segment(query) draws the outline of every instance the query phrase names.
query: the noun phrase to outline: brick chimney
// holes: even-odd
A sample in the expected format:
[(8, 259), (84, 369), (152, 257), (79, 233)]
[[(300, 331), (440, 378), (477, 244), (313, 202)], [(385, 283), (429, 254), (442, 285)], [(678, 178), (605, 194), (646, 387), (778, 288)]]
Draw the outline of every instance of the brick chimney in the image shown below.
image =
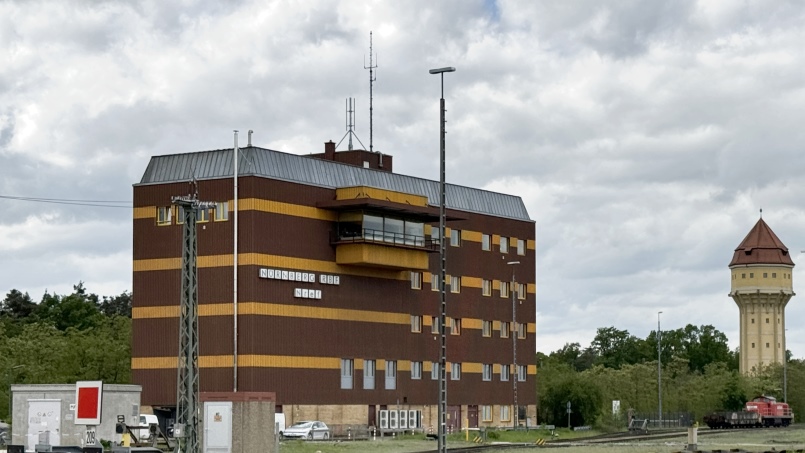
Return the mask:
[(331, 140), (327, 142), (325, 142), (325, 144), (324, 159), (334, 161), (335, 159), (335, 154), (336, 144)]

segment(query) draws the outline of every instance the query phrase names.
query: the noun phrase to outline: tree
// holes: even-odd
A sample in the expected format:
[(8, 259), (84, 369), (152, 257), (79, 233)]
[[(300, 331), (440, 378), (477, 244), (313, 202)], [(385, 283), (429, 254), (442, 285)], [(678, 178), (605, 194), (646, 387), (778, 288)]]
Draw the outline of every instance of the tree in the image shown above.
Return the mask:
[(27, 292), (23, 294), (19, 291), (13, 288), (7, 295), (0, 305), (0, 316), (2, 316), (19, 320), (29, 317), (36, 307), (36, 305)]
[(74, 293), (67, 296), (45, 293), (42, 300), (34, 313), (38, 320), (52, 324), (59, 330), (64, 331), (71, 327), (80, 330), (96, 327), (100, 323), (102, 315), (99, 310), (98, 296), (94, 294), (87, 294), (82, 282), (74, 286)]
[(578, 374), (573, 373), (569, 378), (561, 381), (546, 389), (546, 393), (540, 396), (540, 407), (545, 420), (549, 423), (560, 426), (568, 426), (567, 402), (571, 402), (570, 422), (572, 426), (590, 425), (596, 422), (602, 407), (602, 397), (600, 389), (592, 382), (581, 378)]
[(100, 304), (100, 310), (104, 315), (109, 317), (117, 315), (118, 316), (131, 317), (132, 305), (132, 294), (125, 291), (118, 296), (110, 297), (103, 296), (103, 300)]
[(648, 349), (646, 342), (632, 335), (626, 330), (620, 330), (613, 327), (599, 328), (596, 335), (591, 343), (590, 348), (598, 358), (596, 363), (611, 368), (619, 368), (626, 364), (631, 364), (640, 363), (646, 360), (646, 356)]

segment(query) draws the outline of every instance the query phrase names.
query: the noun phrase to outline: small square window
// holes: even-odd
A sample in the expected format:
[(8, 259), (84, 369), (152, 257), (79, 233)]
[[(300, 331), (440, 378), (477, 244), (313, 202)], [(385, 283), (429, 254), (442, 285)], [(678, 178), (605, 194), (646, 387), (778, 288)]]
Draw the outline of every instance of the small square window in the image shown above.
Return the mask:
[(754, 324), (755, 322), (754, 318), (751, 318), (751, 323)]
[(483, 364), (482, 371), (482, 380), (485, 381), (491, 381), (492, 379), (492, 365), (490, 364)]
[(768, 273), (763, 273), (763, 278), (768, 278), (767, 275), (768, 277)]
[(755, 343), (751, 343), (751, 347), (754, 348), (755, 348)]
[(776, 273), (772, 273), (772, 278), (777, 278), (776, 275)]
[(461, 376), (461, 364), (459, 363), (451, 363), (451, 380), (460, 380)]
[(422, 324), (422, 316), (418, 315), (411, 315), (411, 332), (416, 333), (417, 333), (421, 332)]
[(228, 202), (218, 202), (214, 208), (215, 216), (215, 221), (227, 221), (229, 217), (228, 216), (229, 211), (228, 208)]
[(412, 362), (411, 363), (411, 379), (418, 380), (422, 378), (422, 362), (418, 361), (414, 361)]
[(461, 319), (451, 318), (450, 319), (450, 331), (451, 335), (460, 335), (461, 333)]
[(451, 276), (450, 279), (450, 292), (453, 293), (460, 293), (461, 287), (461, 277), (459, 276)]
[(492, 281), (490, 280), (482, 279), (482, 295), (485, 296), (491, 296), (492, 290)]
[(746, 278), (746, 274), (744, 273), (742, 273), (742, 279), (745, 279)]
[(769, 349), (770, 345), (767, 341), (766, 346), (767, 349), (768, 347)]
[(461, 243), (461, 231), (459, 230), (452, 229), (450, 233), (450, 245), (454, 247), (460, 247)]
[(422, 273), (420, 272), (412, 271), (411, 273), (410, 271), (410, 276), (411, 288), (417, 290), (421, 289), (422, 285)]
[(766, 318), (766, 323), (769, 324), (769, 318)]
[(484, 320), (482, 323), (482, 336), (485, 337), (491, 337), (492, 335), (492, 323), (493, 322)]
[(504, 382), (509, 381), (510, 371), (509, 365), (505, 364), (500, 365), (500, 380)]
[(750, 273), (749, 276), (749, 278), (754, 278), (754, 273)]
[(157, 208), (157, 212), (156, 221), (157, 225), (162, 226), (171, 224), (172, 212), (172, 206), (161, 206)]
[(491, 236), (488, 234), (482, 234), (482, 250), (486, 251), (490, 251), (491, 249)]
[(500, 252), (503, 253), (508, 253), (509, 245), (509, 239), (510, 238), (501, 236), (499, 245), (500, 247)]

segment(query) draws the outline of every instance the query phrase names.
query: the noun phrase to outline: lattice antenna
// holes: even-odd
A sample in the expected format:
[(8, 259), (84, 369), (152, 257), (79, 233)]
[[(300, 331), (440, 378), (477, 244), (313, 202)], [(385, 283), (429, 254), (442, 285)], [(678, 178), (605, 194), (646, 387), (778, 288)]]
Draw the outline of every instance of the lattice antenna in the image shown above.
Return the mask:
[[(369, 151), (373, 153), (373, 85), (376, 80), (376, 74), (374, 70), (378, 67), (376, 59), (374, 59), (372, 37), (372, 31), (370, 31), (370, 41), (369, 64), (370, 65), (366, 66), (364, 57), (364, 69), (369, 69), (370, 105), (369, 103), (370, 116), (370, 147)], [(381, 162), (380, 166), (382, 167), (382, 154), (381, 157)]]
[(354, 98), (348, 98), (346, 101), (346, 129), (347, 131), (344, 137), (340, 140), (336, 146), (336, 149), (343, 142), (344, 138), (349, 137), (348, 150), (353, 151), (353, 143), (352, 141), (353, 135), (365, 150), (365, 147), (357, 136), (354, 131), (355, 127), (354, 120), (355, 107), (355, 102)]

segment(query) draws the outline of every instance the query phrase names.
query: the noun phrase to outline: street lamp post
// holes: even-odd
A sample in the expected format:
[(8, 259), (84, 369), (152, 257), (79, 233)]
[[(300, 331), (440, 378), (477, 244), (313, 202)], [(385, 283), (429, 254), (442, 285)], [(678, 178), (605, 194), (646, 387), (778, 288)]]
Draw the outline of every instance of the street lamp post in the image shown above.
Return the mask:
[(783, 356), (784, 354), (783, 361), (784, 368), (783, 379), (784, 377), (783, 384), (784, 402), (787, 403), (787, 357), (786, 340), (786, 336), (785, 332), (789, 330), (784, 328), (783, 345)]
[(438, 451), (442, 453), (446, 452), (446, 367), (446, 296), (445, 289), (446, 267), (445, 229), (446, 213), (445, 190), (445, 110), (444, 87), (444, 73), (456, 71), (455, 67), (444, 67), (429, 70), (430, 74), (439, 74), (441, 79), (440, 118), (440, 181), (439, 185), (440, 199), (440, 221), (439, 225), (440, 259), (439, 287), (440, 291), (440, 314), (439, 321), (440, 343), (439, 368), (438, 442)]
[(657, 332), (658, 354), (658, 415), (658, 419), (659, 427), (662, 427), (662, 401), (661, 378), (661, 338), (660, 315), (664, 312), (660, 311), (658, 313), (658, 327)]
[(513, 399), (514, 407), (513, 426), (516, 431), (519, 421), (519, 415), (518, 396), (517, 392), (519, 375), (517, 365), (517, 348), (516, 350), (517, 334), (518, 334), (516, 320), (516, 302), (515, 289), (516, 285), (515, 272), (515, 265), (519, 265), (520, 261), (511, 261), (506, 264), (512, 266), (511, 292), (512, 310), (512, 340), (513, 362), (514, 372), (512, 377), (513, 385)]

